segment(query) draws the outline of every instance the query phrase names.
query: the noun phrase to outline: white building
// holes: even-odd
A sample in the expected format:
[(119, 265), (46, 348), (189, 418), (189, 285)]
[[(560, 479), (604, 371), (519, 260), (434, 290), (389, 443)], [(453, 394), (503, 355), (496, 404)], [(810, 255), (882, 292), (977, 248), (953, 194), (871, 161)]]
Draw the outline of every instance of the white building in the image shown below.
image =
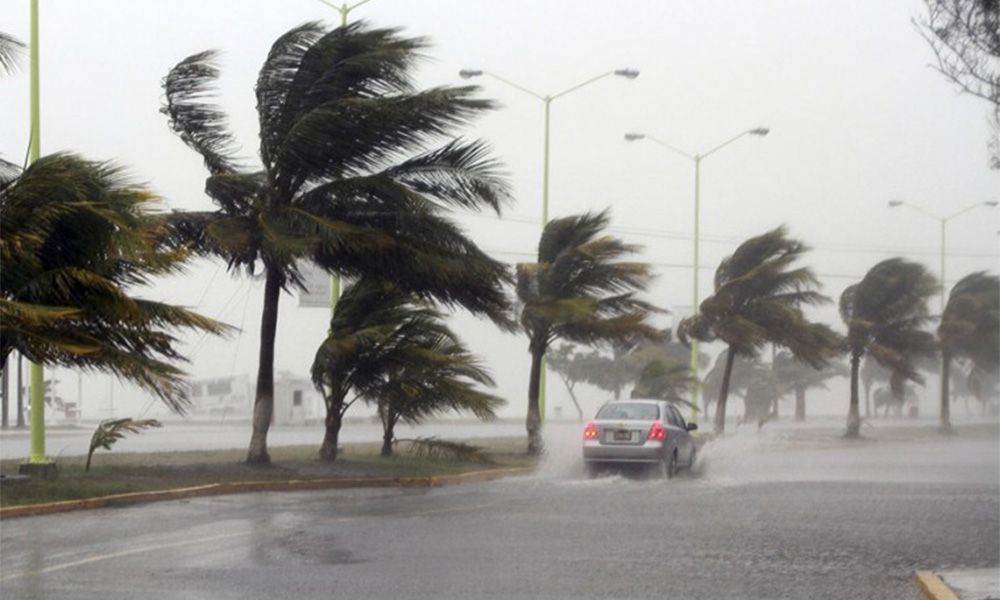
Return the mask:
[[(255, 389), (255, 382), (246, 374), (188, 381), (191, 404), (188, 414), (189, 420), (221, 422), (232, 421), (246, 421), (252, 418)], [(272, 425), (300, 425), (312, 422), (322, 422), (325, 412), (322, 396), (315, 389), (310, 379), (283, 371), (276, 374), (274, 385), (274, 407)]]

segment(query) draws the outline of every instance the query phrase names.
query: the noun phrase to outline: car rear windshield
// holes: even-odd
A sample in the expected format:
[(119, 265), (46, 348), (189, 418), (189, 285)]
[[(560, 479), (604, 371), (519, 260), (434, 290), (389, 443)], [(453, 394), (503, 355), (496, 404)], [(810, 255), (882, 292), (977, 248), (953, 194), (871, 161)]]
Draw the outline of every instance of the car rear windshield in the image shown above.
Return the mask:
[(659, 418), (659, 408), (656, 404), (642, 403), (610, 403), (601, 408), (597, 415), (597, 419), (618, 420), (655, 420)]

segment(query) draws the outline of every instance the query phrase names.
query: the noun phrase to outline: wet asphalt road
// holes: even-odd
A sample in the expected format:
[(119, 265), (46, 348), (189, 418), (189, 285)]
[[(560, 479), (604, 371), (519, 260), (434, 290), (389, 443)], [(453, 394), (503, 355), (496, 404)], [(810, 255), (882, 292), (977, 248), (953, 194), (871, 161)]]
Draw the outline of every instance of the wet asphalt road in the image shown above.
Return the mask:
[(0, 523), (0, 594), (5, 598), (181, 598), (185, 599), (366, 598), (921, 598), (911, 578), (914, 568), (1000, 567), (1000, 443), (994, 438), (899, 442), (781, 452), (763, 448), (753, 437), (736, 437), (703, 451), (704, 472), (669, 482), (609, 476), (590, 481), (579, 476), (574, 443), (553, 444), (552, 459), (537, 476), (427, 490), (366, 490), (226, 496), (13, 520)]

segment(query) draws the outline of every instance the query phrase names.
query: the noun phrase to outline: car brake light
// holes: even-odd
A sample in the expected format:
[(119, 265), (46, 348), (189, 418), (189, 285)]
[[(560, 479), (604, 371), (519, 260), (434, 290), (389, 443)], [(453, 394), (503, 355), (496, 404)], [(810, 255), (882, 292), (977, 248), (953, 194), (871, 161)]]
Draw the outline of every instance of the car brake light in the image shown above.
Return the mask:
[(598, 432), (596, 424), (592, 420), (585, 427), (583, 436), (585, 440), (594, 440), (598, 439)]
[(667, 437), (667, 431), (660, 422), (654, 422), (649, 431), (648, 436), (648, 440), (653, 441), (664, 441)]

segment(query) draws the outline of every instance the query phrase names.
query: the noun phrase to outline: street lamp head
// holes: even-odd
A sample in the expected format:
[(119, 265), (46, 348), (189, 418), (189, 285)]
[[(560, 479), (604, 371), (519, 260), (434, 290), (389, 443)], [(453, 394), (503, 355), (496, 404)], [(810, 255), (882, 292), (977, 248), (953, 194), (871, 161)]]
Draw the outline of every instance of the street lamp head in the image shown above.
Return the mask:
[(903, 204), (903, 202), (899, 200), (892, 200), (887, 203), (890, 208), (894, 208), (899, 206)]
[(464, 79), (468, 79), (481, 76), (483, 75), (483, 71), (478, 69), (463, 69), (459, 71), (459, 76)]
[(984, 202), (985, 205), (991, 207), (997, 207), (999, 202), (994, 200), (992, 201), (988, 201)]
[(759, 127), (749, 130), (750, 135), (764, 136), (768, 135), (769, 131), (770, 131), (768, 127)]
[(629, 142), (641, 140), (645, 138), (645, 134), (639, 133), (633, 133), (632, 132), (624, 134), (624, 139)]
[(613, 72), (614, 75), (624, 77), (628, 79), (634, 79), (639, 76), (639, 71), (635, 69), (627, 68), (617, 69)]

